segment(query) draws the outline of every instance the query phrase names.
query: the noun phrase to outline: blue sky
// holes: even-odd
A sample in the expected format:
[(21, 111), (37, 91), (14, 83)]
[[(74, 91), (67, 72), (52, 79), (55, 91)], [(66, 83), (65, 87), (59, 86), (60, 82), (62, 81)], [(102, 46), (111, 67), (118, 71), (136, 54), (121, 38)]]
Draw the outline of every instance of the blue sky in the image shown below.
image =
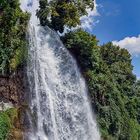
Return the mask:
[(133, 60), (132, 62), (134, 66), (134, 73), (138, 76), (136, 77), (140, 78), (140, 0), (97, 0), (98, 7), (97, 8), (98, 11), (100, 15), (96, 17), (95, 18), (94, 20), (98, 21), (96, 25), (92, 29), (92, 33), (95, 34), (100, 41), (100, 44), (107, 43), (105, 42), (111, 41), (115, 41), (114, 43), (128, 49), (132, 55)]

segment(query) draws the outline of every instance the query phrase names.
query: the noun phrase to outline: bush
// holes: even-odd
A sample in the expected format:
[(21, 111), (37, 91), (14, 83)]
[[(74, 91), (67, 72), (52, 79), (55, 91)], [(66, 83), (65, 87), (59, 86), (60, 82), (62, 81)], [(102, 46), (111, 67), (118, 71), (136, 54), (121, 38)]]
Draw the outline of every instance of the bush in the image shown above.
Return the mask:
[(12, 109), (8, 109), (8, 110), (4, 112), (0, 112), (0, 140), (6, 140), (10, 132), (10, 130), (13, 126), (14, 120), (17, 116), (17, 109), (13, 108)]

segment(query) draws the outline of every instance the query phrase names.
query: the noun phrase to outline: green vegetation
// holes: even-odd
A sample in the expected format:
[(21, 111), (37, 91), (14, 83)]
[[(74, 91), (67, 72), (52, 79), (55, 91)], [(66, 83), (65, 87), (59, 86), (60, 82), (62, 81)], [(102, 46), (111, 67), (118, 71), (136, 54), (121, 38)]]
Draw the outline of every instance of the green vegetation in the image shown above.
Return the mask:
[(15, 118), (17, 118), (17, 109), (13, 108), (12, 109), (8, 109), (8, 110), (4, 112), (0, 112), (0, 140), (6, 140), (7, 139), (10, 132), (10, 129), (12, 129)]
[(128, 51), (112, 44), (113, 43), (107, 43), (100, 47), (97, 44), (98, 42), (95, 36), (91, 35), (84, 31), (79, 30), (77, 31), (68, 33), (63, 37), (61, 38), (66, 47), (69, 49), (76, 58), (80, 66), (84, 76), (86, 78), (89, 90), (90, 97), (93, 107), (96, 112), (97, 116), (97, 120), (99, 125), (102, 137), (105, 140), (140, 140), (140, 82), (136, 80), (135, 75), (132, 74), (133, 67), (131, 64), (131, 56)]
[(55, 0), (48, 2), (48, 0), (40, 0), (40, 8), (37, 13), (37, 15), (40, 19), (40, 22), (42, 26), (44, 26), (46, 25), (52, 28), (57, 31), (60, 31), (62, 33), (64, 29), (64, 26), (73, 27), (77, 27), (75, 26), (80, 25), (80, 17), (87, 14), (86, 8), (88, 8), (93, 9), (94, 5), (93, 0), (59, 0)]
[(0, 1), (0, 74), (7, 74), (11, 71), (16, 70), (16, 69), (23, 61), (25, 57), (26, 39), (25, 40), (26, 33), (26, 29), (29, 17), (29, 14), (25, 13), (22, 12), (19, 6), (19, 0), (11, 0), (13, 1), (6, 0), (2, 0), (4, 1)]

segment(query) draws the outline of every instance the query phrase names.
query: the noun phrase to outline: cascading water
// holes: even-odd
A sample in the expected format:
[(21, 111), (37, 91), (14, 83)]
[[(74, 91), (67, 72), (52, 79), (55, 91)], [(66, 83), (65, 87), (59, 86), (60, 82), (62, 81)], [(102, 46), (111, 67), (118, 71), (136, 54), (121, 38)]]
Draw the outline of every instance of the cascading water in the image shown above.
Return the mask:
[(87, 94), (87, 89), (83, 78), (80, 73), (76, 63), (74, 59), (63, 45), (58, 36), (56, 32), (53, 31), (47, 27), (44, 28), (40, 26), (36, 16), (35, 17), (36, 10), (38, 7), (38, 1), (36, 0), (28, 2), (22, 0), (21, 5), (22, 9), (27, 10), (31, 12), (31, 16), (29, 28), (29, 57), (28, 68), (27, 72), (29, 81), (30, 93), (31, 98), (30, 105), (31, 114), (30, 118), (31, 128), (29, 132), (25, 136), (25, 140), (100, 140), (100, 138), (96, 123), (93, 118), (88, 99)]

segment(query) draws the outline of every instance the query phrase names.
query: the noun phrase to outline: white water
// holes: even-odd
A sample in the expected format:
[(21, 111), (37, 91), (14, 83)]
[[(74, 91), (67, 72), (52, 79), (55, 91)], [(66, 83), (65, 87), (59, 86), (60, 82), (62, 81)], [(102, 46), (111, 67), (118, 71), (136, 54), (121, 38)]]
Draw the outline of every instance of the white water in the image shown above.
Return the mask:
[(95, 119), (93, 117), (90, 107), (87, 95), (87, 89), (83, 78), (80, 73), (76, 63), (73, 58), (65, 48), (59, 38), (56, 32), (52, 31), (47, 27), (43, 28), (39, 26), (38, 21), (35, 15), (36, 9), (38, 8), (38, 4), (37, 0), (36, 0), (31, 4), (26, 3), (26, 0), (22, 0), (21, 6), (23, 10), (28, 10), (32, 14), (29, 27), (29, 53), (28, 72), (27, 70), (28, 75), (30, 90), (31, 100), (30, 104), (31, 114), (30, 119), (31, 127), (30, 131), (25, 134), (25, 140), (100, 140), (100, 138)]

